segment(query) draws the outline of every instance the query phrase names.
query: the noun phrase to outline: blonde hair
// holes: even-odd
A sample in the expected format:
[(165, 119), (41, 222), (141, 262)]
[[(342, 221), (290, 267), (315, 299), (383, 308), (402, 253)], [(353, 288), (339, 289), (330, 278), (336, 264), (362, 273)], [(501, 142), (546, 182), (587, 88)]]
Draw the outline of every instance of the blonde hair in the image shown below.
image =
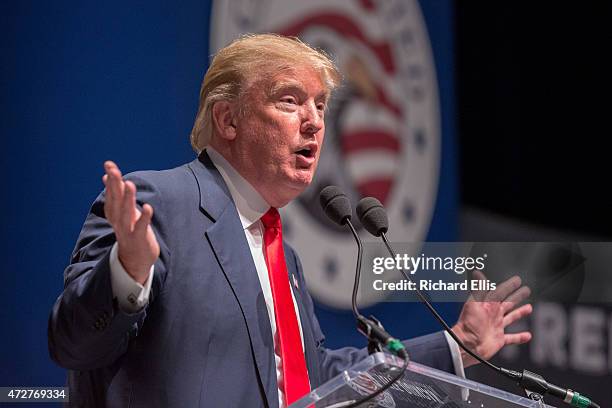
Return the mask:
[(237, 101), (245, 90), (256, 80), (263, 76), (279, 72), (304, 63), (308, 64), (320, 72), (329, 94), (340, 84), (341, 78), (340, 72), (327, 54), (308, 45), (295, 37), (287, 37), (275, 34), (249, 34), (239, 38), (220, 50), (213, 59), (206, 73), (201, 87), (198, 111), (190, 137), (192, 147), (199, 154), (209, 143), (212, 136), (212, 108), (215, 103), (222, 100)]

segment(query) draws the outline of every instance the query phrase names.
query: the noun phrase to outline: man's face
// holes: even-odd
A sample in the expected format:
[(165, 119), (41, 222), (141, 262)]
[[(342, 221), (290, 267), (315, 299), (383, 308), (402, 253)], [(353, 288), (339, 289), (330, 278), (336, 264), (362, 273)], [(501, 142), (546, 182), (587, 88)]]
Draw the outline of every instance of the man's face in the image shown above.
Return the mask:
[(236, 117), (236, 137), (233, 148), (240, 160), (243, 175), (262, 195), (272, 206), (281, 207), (299, 195), (312, 181), (317, 165), (324, 137), (324, 114), (328, 97), (328, 92), (319, 72), (311, 68), (298, 68), (255, 83), (247, 91), (243, 99), (245, 113)]

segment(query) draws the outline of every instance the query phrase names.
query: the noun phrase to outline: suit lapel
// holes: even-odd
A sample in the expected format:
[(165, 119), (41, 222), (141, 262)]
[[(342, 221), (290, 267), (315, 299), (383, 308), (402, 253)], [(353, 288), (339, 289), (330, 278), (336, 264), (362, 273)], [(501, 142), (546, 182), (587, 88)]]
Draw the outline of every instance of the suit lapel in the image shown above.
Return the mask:
[(200, 157), (201, 163), (190, 163), (199, 185), (201, 198), (200, 208), (214, 222), (205, 234), (238, 301), (245, 321), (250, 339), (253, 355), (269, 407), (278, 406), (278, 396), (273, 341), (268, 314), (256, 269), (252, 257), (238, 214), (229, 192), (220, 174), (204, 152)]

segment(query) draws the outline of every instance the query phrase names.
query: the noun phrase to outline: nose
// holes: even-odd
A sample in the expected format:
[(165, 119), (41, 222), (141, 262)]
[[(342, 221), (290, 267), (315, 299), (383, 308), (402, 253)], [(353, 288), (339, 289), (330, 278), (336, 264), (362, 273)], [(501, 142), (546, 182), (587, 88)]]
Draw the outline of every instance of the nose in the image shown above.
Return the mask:
[(302, 106), (302, 113), (301, 132), (308, 134), (315, 134), (322, 129), (324, 125), (323, 112), (318, 109), (314, 101), (310, 101), (312, 102), (306, 103)]

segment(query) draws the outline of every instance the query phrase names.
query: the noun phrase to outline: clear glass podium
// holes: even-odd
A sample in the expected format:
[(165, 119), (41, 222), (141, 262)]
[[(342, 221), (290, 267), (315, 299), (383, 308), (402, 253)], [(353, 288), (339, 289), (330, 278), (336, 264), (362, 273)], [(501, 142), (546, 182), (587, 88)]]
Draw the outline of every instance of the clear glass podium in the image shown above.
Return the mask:
[[(437, 407), (453, 408), (457, 407), (476, 408), (534, 407), (542, 408), (551, 406), (538, 401), (533, 400), (488, 386), (410, 361), (404, 376), (376, 398), (360, 405), (364, 407), (400, 408), (407, 407), (432, 408)], [(292, 404), (289, 408), (341, 408), (349, 405), (379, 388), (397, 375), (403, 364), (399, 358), (383, 353), (375, 353), (355, 365)]]

